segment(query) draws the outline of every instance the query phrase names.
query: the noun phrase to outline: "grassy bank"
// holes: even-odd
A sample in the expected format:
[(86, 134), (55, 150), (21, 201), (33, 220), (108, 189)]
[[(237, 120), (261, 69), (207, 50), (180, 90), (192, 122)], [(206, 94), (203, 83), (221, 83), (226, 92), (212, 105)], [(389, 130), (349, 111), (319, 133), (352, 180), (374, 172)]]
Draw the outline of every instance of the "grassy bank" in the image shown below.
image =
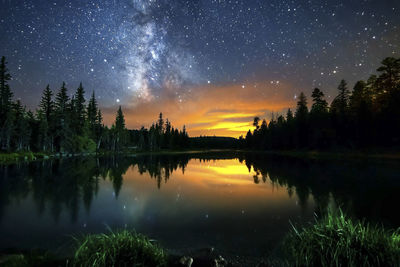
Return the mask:
[(373, 225), (360, 221), (352, 220), (347, 217), (340, 211), (336, 212), (330, 212), (323, 218), (315, 222), (315, 224), (305, 227), (299, 228), (294, 227), (283, 242), (283, 249), (286, 253), (287, 258), (294, 266), (400, 266), (400, 228), (396, 231), (389, 231), (380, 226)]
[(0, 164), (5, 164), (18, 162), (23, 161), (30, 161), (38, 159), (43, 159), (48, 158), (51, 156), (49, 154), (40, 152), (13, 152), (11, 153), (0, 153)]
[(150, 266), (166, 266), (167, 262), (167, 255), (164, 250), (144, 236), (125, 230), (114, 232), (107, 234), (89, 235), (77, 240), (78, 244), (73, 260), (75, 266)]

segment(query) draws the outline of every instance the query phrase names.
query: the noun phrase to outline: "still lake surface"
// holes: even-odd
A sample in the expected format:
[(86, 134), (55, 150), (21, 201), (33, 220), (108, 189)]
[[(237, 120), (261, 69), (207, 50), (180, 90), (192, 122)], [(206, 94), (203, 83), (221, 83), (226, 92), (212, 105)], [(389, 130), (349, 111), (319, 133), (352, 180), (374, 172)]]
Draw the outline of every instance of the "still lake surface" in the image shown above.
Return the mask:
[(159, 241), (165, 247), (177, 251), (213, 247), (222, 252), (246, 256), (263, 256), (272, 253), (290, 228), (290, 224), (312, 222), (315, 215), (321, 216), (329, 206), (340, 207), (352, 216), (383, 224), (391, 228), (399, 227), (400, 167), (398, 163), (379, 163), (371, 161), (319, 161), (270, 156), (260, 153), (214, 152), (165, 155), (141, 155), (126, 157), (82, 158), (59, 159), (0, 166), (0, 249), (13, 248), (27, 249), (41, 248), (63, 253), (70, 249), (72, 236), (81, 234), (106, 232), (108, 228), (114, 229), (123, 228), (133, 229)]

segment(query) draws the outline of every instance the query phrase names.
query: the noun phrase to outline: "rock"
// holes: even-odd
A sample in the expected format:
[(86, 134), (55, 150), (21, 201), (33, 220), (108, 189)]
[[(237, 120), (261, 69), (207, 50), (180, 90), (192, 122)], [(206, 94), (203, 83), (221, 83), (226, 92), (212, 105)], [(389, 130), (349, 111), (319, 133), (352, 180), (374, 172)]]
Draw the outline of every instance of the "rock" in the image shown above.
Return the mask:
[(180, 257), (179, 263), (183, 266), (187, 267), (191, 267), (193, 263), (193, 258), (185, 256), (181, 258)]

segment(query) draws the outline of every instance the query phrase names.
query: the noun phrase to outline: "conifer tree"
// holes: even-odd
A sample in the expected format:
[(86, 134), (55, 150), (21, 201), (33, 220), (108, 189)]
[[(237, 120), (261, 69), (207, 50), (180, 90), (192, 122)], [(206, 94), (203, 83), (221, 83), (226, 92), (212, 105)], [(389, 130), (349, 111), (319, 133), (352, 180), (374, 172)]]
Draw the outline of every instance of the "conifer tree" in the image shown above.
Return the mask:
[(38, 114), (41, 113), (38, 117), (41, 126), (40, 129), (42, 131), (47, 131), (42, 133), (41, 131), (40, 136), (44, 139), (40, 140), (42, 144), (43, 150), (48, 150), (53, 151), (54, 137), (54, 103), (52, 99), (53, 92), (50, 89), (49, 85), (47, 85), (43, 92), (41, 100), (39, 105), (39, 109)]
[(96, 100), (94, 90), (89, 101), (87, 109), (87, 119), (89, 130), (89, 135), (94, 141), (96, 138), (96, 130), (98, 119), (97, 102)]
[(82, 85), (82, 83), (81, 82), (75, 94), (73, 103), (74, 111), (73, 109), (73, 114), (74, 118), (73, 119), (73, 124), (72, 126), (75, 130), (77, 135), (84, 135), (85, 131), (86, 108), (85, 105), (85, 96), (84, 98), (85, 91)]
[(11, 76), (7, 67), (7, 63), (4, 55), (1, 59), (0, 68), (0, 148), (4, 150), (9, 150), (10, 146), (11, 136), (13, 131), (14, 125), (14, 115), (12, 105), (12, 100), (13, 94), (10, 88), (8, 83), (11, 79)]
[(126, 134), (125, 121), (121, 106), (119, 106), (116, 117), (114, 129), (114, 150), (118, 151), (125, 143)]
[(55, 98), (55, 123), (56, 131), (55, 129), (56, 141), (56, 146), (58, 151), (63, 152), (71, 148), (71, 131), (70, 127), (71, 119), (71, 114), (69, 104), (69, 98), (67, 93), (67, 89), (64, 81), (61, 87)]
[(302, 91), (299, 96), (299, 101), (297, 102), (297, 106), (295, 115), (297, 131), (297, 137), (296, 141), (297, 145), (299, 148), (303, 148), (307, 146), (308, 142), (308, 113), (307, 100), (305, 95)]

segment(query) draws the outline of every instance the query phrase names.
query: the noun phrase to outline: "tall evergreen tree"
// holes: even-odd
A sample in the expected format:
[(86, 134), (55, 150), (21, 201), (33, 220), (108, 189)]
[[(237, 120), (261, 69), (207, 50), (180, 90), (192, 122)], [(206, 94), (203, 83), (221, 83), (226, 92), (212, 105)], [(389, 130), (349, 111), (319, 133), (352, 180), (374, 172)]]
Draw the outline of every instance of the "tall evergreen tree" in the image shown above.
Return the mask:
[(67, 89), (64, 81), (61, 87), (55, 98), (55, 125), (56, 129), (55, 131), (56, 139), (55, 144), (57, 148), (57, 151), (64, 152), (71, 148), (71, 135), (72, 133), (70, 128), (71, 120), (71, 115), (69, 103), (69, 98), (67, 93)]
[(15, 104), (14, 103), (15, 121), (15, 126), (13, 136), (13, 140), (14, 146), (17, 151), (26, 150), (29, 148), (30, 139), (31, 135), (31, 129), (29, 126), (28, 118), (27, 117), (25, 107), (23, 107), (20, 100), (17, 100)]
[(341, 80), (341, 81), (338, 87), (339, 94), (335, 98), (331, 104), (331, 112), (334, 128), (335, 126), (336, 134), (337, 138), (336, 139), (339, 145), (344, 146), (349, 145), (349, 141), (348, 136), (349, 136), (348, 129), (349, 118), (348, 117), (350, 93), (347, 87), (347, 84), (345, 80)]
[(121, 106), (119, 106), (116, 117), (114, 130), (115, 134), (114, 139), (114, 149), (118, 151), (125, 143), (126, 134), (125, 121)]
[(331, 105), (331, 111), (336, 114), (340, 117), (345, 117), (347, 112), (350, 98), (350, 93), (347, 87), (347, 84), (345, 80), (341, 80), (341, 81), (338, 87), (339, 94), (336, 96)]
[(315, 88), (312, 93), (312, 97), (313, 101), (312, 107), (310, 113), (313, 114), (320, 114), (327, 113), (328, 111), (328, 104), (326, 100), (324, 99), (324, 95), (322, 91), (318, 88)]
[(10, 150), (10, 145), (11, 137), (14, 127), (14, 115), (12, 105), (12, 100), (13, 94), (10, 88), (8, 83), (11, 79), (11, 76), (7, 67), (7, 63), (4, 55), (1, 59), (0, 68), (0, 148), (4, 150)]
[(47, 85), (44, 91), (40, 102), (39, 107), (43, 113), (48, 123), (52, 120), (52, 117), (54, 109), (54, 103), (52, 99), (53, 94), (51, 90), (50, 89), (49, 85)]
[(0, 68), (0, 122), (5, 122), (1, 120), (3, 120), (6, 118), (5, 114), (11, 110), (13, 93), (11, 91), (8, 83), (11, 79), (11, 76), (7, 67), (7, 63), (5, 58), (4, 55), (1, 59)]
[(388, 92), (394, 91), (396, 88), (400, 83), (400, 58), (398, 59), (391, 57), (387, 57), (380, 63), (383, 65), (376, 70), (380, 73), (379, 77), (377, 81), (377, 87), (378, 91), (380, 94), (384, 94)]
[(310, 143), (310, 147), (320, 149), (324, 149), (330, 146), (330, 141), (331, 137), (328, 109), (328, 103), (324, 98), (324, 94), (319, 88), (315, 88), (312, 93), (313, 104), (310, 113), (310, 137), (309, 141)]
[(74, 106), (73, 115), (73, 127), (76, 132), (77, 135), (84, 135), (85, 131), (86, 110), (85, 103), (85, 99), (84, 94), (85, 96), (85, 91), (82, 85), (82, 83), (81, 82), (75, 94), (74, 99), (73, 108)]
[(102, 114), (100, 109), (98, 109), (96, 119), (95, 133), (96, 137), (95, 141), (97, 142), (97, 150), (99, 150), (103, 139), (103, 119)]
[(54, 132), (55, 128), (54, 121), (54, 103), (52, 99), (53, 92), (50, 89), (49, 85), (47, 85), (43, 92), (39, 107), (38, 115), (40, 112), (40, 116), (37, 117), (41, 121), (40, 126), (41, 124), (40, 131), (47, 131), (41, 133), (42, 140), (41, 141), (43, 149), (53, 151), (54, 139)]
[(296, 143), (298, 147), (303, 148), (307, 146), (308, 144), (308, 113), (307, 100), (305, 95), (302, 91), (299, 96), (299, 101), (298, 99), (297, 106), (295, 116), (296, 121), (297, 135)]
[(350, 116), (349, 120), (351, 121), (351, 130), (353, 141), (358, 147), (365, 147), (368, 142), (375, 142), (371, 140), (372, 136), (372, 132), (376, 131), (372, 127), (372, 120), (373, 120), (371, 96), (367, 89), (367, 84), (363, 81), (358, 81), (355, 85), (352, 93), (350, 97), (349, 107), (350, 111)]
[(96, 100), (94, 90), (89, 101), (87, 109), (87, 119), (89, 130), (89, 135), (94, 141), (96, 138), (96, 130), (98, 119), (97, 102)]

